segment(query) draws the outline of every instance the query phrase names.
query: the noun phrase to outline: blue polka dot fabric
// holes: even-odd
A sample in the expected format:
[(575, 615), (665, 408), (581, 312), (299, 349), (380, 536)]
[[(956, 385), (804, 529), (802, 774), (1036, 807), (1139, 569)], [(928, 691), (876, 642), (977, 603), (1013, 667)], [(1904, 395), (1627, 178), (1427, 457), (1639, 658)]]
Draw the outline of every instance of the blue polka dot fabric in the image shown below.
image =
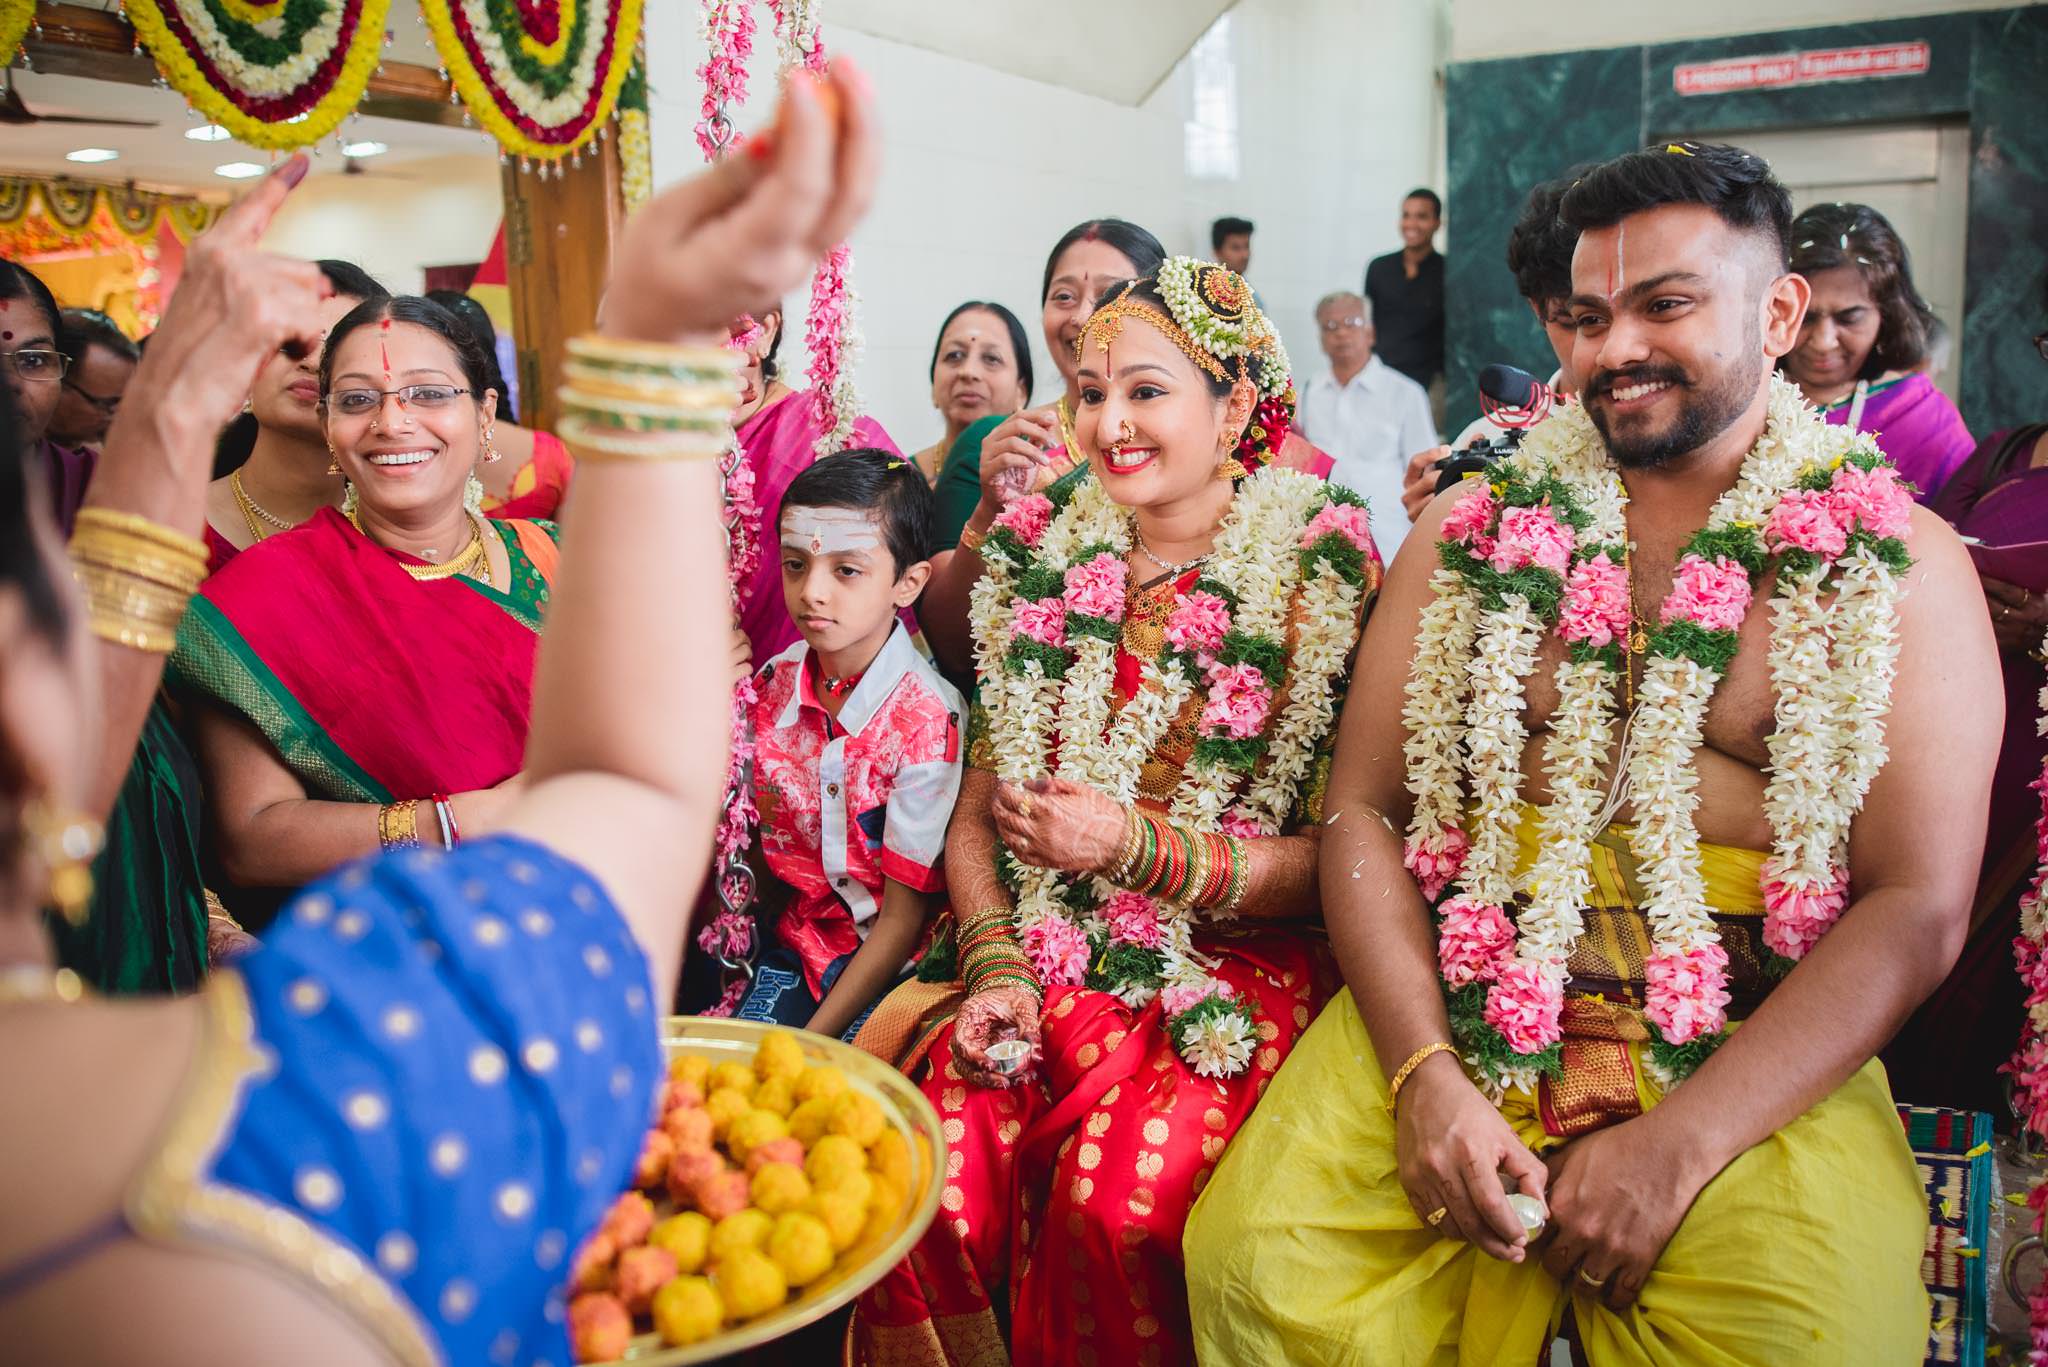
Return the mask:
[(271, 1200), (352, 1249), (408, 1302), (426, 1339), (447, 1363), (568, 1367), (563, 1286), (572, 1252), (628, 1181), (663, 1073), (647, 964), (637, 942), (598, 884), (579, 868), (528, 840), (493, 836), (445, 852), (399, 852), (357, 864), (305, 890), (240, 967), (250, 1000), (259, 1066), (211, 1168), (212, 1180)]

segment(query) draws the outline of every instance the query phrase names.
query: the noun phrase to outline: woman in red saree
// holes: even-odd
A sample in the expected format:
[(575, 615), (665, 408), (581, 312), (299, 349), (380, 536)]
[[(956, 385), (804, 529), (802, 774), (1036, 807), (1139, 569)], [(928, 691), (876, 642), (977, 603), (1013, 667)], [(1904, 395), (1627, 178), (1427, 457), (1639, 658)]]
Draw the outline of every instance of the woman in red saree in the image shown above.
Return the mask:
[[(1352, 494), (1273, 461), (1287, 437), (1294, 394), (1283, 349), (1241, 278), (1215, 265), (1173, 257), (1099, 306), (1081, 332), (1074, 437), (1092, 476), (1016, 499), (994, 521), (980, 551), (989, 568), (970, 607), (979, 673), (974, 745), (947, 844), (954, 927), (919, 976), (883, 1001), (855, 1042), (907, 1069), (938, 1108), (950, 1150), (940, 1216), (910, 1257), (861, 1300), (851, 1331), (852, 1358), (865, 1365), (1184, 1362), (1192, 1355), (1180, 1244), (1187, 1213), (1240, 1123), (1330, 992), (1334, 976), (1318, 930), (1315, 861), (1329, 740), (1358, 630), (1380, 577), (1365, 510)], [(998, 1060), (997, 1044), (1027, 1056), (1015, 1072)]]
[(199, 748), (221, 860), (230, 879), (240, 887), (293, 887), (382, 845), (444, 845), (491, 828), (512, 792), (524, 755), (537, 638), (556, 556), (551, 524), (489, 521), (473, 510), (481, 494), (472, 471), (491, 455), (492, 395), (477, 345), (440, 306), (416, 298), (365, 302), (334, 326), (319, 369), (326, 434), (352, 489), (343, 509), (323, 508), (291, 531), (263, 539), (209, 579), (185, 620), (171, 671), (174, 685), (197, 697)]

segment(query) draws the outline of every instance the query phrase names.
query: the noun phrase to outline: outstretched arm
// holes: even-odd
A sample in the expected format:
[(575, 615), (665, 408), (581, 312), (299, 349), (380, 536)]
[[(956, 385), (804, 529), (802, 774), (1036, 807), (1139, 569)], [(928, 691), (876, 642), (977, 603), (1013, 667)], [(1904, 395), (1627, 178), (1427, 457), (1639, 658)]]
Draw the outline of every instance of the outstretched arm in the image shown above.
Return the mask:
[[(1452, 1041), (1438, 970), (1429, 909), (1402, 859), (1403, 832), (1411, 810), (1405, 779), (1403, 706), (1421, 615), (1433, 596), (1430, 585), (1438, 527), (1458, 492), (1438, 496), (1421, 514), (1389, 569), (1364, 635), (1343, 715), (1328, 793), (1319, 875), (1324, 917), (1341, 970), (1368, 1031), (1382, 1074), (1389, 1078), (1423, 1048)], [(1429, 1054), (1405, 1081), (1396, 1108), (1398, 1173), (1416, 1213), (1425, 1220), (1441, 1208), (1437, 1231), (1473, 1242), (1492, 1256), (1520, 1262), (1525, 1255), (1525, 1238), (1496, 1174), (1505, 1170), (1528, 1196), (1543, 1195), (1544, 1168), (1464, 1073), (1454, 1050)]]
[[(670, 997), (682, 957), (685, 923), (705, 868), (726, 772), (729, 672), (717, 469), (709, 460), (580, 462), (563, 535), (563, 560), (538, 661), (526, 789), (505, 824), (579, 862), (601, 879), (650, 954), (659, 1001)], [(660, 195), (632, 219), (618, 243), (599, 331), (624, 342), (719, 343), (729, 318), (766, 307), (808, 274), (813, 261), (845, 236), (866, 209), (876, 170), (879, 145), (863, 77), (842, 61), (826, 87), (802, 77), (790, 81), (774, 139)]]
[[(257, 252), (256, 243), (310, 163), (296, 154), (224, 213), (217, 224), (188, 248), (182, 277), (110, 428), (86, 500), (86, 507), (136, 515), (186, 537), (204, 536), (205, 501), (217, 432), (238, 412), (261, 365), (281, 347), (318, 348), (317, 305), (333, 291), (315, 265)], [(100, 674), (102, 731), (84, 808), (96, 821), (106, 818), (125, 780), (138, 738), (162, 674), (164, 655), (98, 638), (94, 643)]]

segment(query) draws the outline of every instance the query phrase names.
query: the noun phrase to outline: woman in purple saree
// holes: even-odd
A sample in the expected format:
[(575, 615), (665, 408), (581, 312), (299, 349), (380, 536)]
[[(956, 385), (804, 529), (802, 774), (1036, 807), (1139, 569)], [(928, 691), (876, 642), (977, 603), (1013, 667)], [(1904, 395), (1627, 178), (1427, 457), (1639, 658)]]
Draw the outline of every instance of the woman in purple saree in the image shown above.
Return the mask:
[(1808, 278), (1813, 292), (1797, 346), (1780, 364), (1830, 423), (1873, 433), (1902, 475), (1930, 504), (1976, 445), (1952, 401), (1931, 382), (1931, 350), (1939, 323), (1913, 284), (1907, 250), (1883, 215), (1862, 204), (1832, 203), (1810, 207), (1793, 220), (1791, 270)]

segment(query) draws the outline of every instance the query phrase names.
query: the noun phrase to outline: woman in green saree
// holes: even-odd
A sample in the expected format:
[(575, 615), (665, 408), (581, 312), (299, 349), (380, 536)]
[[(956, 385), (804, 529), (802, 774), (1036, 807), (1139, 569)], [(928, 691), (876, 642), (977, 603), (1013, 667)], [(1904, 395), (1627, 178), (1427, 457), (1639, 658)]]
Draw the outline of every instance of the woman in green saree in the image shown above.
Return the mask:
[(293, 888), (379, 846), (444, 846), (491, 829), (517, 786), (529, 720), (533, 662), (556, 555), (551, 523), (488, 521), (477, 510), (476, 465), (492, 458), (493, 394), (477, 344), (443, 308), (425, 299), (402, 298), (364, 303), (336, 325), (323, 352), (320, 375), (324, 431), (352, 493), (342, 510), (323, 509), (298, 527), (252, 546), (207, 582), (185, 619), (171, 667), (174, 684), (200, 700), (196, 729), (222, 871), (237, 888)]

